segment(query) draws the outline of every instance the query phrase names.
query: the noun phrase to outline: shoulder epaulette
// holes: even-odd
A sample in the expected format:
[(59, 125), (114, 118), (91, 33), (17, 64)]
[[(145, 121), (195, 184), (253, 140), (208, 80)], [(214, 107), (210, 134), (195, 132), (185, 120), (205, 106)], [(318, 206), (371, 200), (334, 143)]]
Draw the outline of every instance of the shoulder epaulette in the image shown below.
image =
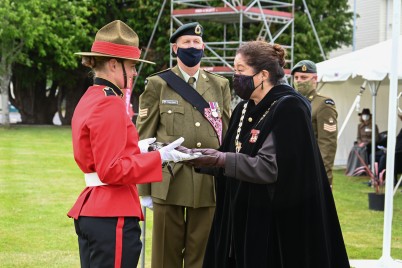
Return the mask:
[(168, 71), (172, 69), (169, 68), (164, 70), (163, 70), (152, 74), (147, 77), (150, 77), (163, 73)]
[(203, 71), (205, 71), (205, 72), (216, 76), (221, 78), (225, 78), (226, 79), (225, 77), (216, 73), (211, 72), (204, 69)]
[(334, 100), (326, 96), (322, 95), (318, 93), (316, 96), (322, 99), (322, 101), (326, 104), (335, 105), (335, 104)]
[(163, 70), (152, 74), (147, 77), (144, 82), (144, 85), (147, 85), (148, 83), (148, 79), (151, 77), (156, 76), (160, 74), (164, 73), (172, 69), (169, 68), (164, 70)]

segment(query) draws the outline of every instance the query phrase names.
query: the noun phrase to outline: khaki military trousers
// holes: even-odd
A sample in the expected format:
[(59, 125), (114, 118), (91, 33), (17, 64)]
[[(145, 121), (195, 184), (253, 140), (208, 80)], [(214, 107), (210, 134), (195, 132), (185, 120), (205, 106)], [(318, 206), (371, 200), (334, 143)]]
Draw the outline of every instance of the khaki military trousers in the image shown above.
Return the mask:
[(172, 205), (164, 205), (153, 203), (153, 224), (152, 247), (152, 259), (151, 268), (201, 268), (212, 222), (214, 214), (215, 207), (192, 208)]

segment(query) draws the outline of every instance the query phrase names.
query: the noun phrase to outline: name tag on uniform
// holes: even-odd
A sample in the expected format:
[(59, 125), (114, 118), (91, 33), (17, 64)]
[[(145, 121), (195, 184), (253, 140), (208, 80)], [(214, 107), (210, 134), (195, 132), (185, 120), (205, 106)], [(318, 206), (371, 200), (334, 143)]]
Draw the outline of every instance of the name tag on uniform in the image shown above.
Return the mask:
[(162, 100), (162, 104), (179, 105), (178, 104), (178, 100)]

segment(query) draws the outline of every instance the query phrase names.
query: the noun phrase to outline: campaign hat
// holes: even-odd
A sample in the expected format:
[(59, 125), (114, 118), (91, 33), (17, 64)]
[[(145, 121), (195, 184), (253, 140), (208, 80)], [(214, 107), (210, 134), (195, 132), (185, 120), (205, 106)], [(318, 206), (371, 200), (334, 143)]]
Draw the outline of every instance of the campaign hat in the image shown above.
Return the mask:
[(96, 34), (95, 39), (93, 43), (91, 48), (91, 52), (78, 52), (74, 54), (85, 56), (107, 57), (139, 61), (147, 63), (155, 64), (156, 63), (146, 60), (140, 59), (141, 54), (141, 50), (139, 48), (139, 39), (137, 34), (128, 25), (123, 22), (119, 20), (115, 20), (102, 27)]
[(169, 43), (175, 43), (177, 39), (181, 36), (186, 35), (191, 35), (198, 36), (202, 37), (204, 31), (202, 25), (197, 22), (191, 22), (193, 23), (189, 23), (181, 25), (171, 36), (169, 41), (171, 42)]
[(359, 117), (360, 116), (364, 114), (372, 116), (371, 115), (370, 109), (366, 108), (364, 108), (361, 113), (358, 113)]
[(292, 75), (296, 72), (309, 73), (317, 73), (317, 69), (315, 63), (309, 60), (304, 60), (300, 61), (293, 67), (291, 71), (291, 75)]

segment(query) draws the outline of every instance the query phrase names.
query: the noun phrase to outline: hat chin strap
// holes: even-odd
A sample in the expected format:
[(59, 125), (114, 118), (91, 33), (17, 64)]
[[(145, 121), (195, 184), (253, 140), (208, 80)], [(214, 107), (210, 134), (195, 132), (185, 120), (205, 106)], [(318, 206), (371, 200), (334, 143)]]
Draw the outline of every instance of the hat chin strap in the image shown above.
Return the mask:
[(128, 88), (127, 87), (127, 75), (124, 64), (124, 61), (118, 61), (121, 63), (123, 72), (124, 82), (124, 89)]

